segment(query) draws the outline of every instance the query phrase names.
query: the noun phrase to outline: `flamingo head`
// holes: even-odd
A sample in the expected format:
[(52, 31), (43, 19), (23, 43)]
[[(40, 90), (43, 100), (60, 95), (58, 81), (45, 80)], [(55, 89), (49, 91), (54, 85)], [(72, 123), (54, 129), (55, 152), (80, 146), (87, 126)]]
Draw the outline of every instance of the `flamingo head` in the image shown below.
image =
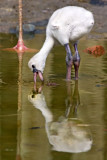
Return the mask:
[(44, 81), (43, 77), (43, 73), (45, 65), (44, 57), (40, 55), (39, 54), (38, 52), (37, 54), (36, 54), (30, 59), (28, 63), (28, 67), (30, 68), (34, 75), (34, 82), (36, 83), (37, 76), (39, 76), (40, 80), (43, 82)]

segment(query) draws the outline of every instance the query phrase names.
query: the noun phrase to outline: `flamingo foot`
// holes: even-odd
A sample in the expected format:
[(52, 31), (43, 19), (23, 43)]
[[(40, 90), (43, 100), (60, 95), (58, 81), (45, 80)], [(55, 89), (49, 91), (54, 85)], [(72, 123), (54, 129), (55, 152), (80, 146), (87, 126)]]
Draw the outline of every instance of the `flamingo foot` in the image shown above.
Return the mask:
[(18, 40), (18, 42), (16, 46), (12, 48), (18, 51), (24, 52), (25, 51), (28, 49), (24, 44), (23, 40)]

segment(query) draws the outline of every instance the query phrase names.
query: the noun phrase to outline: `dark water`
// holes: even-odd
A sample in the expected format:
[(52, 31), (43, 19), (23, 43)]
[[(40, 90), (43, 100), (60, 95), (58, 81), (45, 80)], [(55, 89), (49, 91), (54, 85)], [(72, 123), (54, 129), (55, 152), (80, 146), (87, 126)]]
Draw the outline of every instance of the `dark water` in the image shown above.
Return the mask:
[[(27, 160), (75, 160), (79, 159), (80, 160), (106, 160), (107, 158), (107, 54), (101, 57), (96, 58), (83, 52), (84, 49), (90, 46), (96, 45), (102, 45), (107, 51), (107, 41), (101, 40), (88, 40), (82, 39), (79, 44), (79, 49), (81, 56), (81, 63), (79, 73), (79, 80), (77, 81), (73, 80), (69, 82), (65, 81), (66, 72), (65, 59), (65, 51), (63, 47), (56, 44), (48, 57), (44, 74), (45, 79), (45, 83), (42, 87), (39, 79), (37, 84), (38, 92), (35, 94), (34, 90), (33, 76), (27, 65), (28, 61), (35, 53), (25, 53), (23, 56), (22, 65), (19, 63), (17, 53), (9, 51), (4, 51), (0, 50), (0, 160), (12, 160), (16, 159)], [(17, 41), (16, 37), (13, 35), (8, 35), (0, 34), (1, 45), (0, 48), (6, 48), (14, 46)], [(25, 40), (25, 44), (29, 47), (38, 49), (42, 46), (45, 36), (43, 35), (37, 35), (31, 40)], [(47, 82), (56, 83), (56, 86), (47, 86)], [(72, 71), (72, 78), (74, 76), (74, 68)], [(20, 69), (21, 66), (22, 72)]]

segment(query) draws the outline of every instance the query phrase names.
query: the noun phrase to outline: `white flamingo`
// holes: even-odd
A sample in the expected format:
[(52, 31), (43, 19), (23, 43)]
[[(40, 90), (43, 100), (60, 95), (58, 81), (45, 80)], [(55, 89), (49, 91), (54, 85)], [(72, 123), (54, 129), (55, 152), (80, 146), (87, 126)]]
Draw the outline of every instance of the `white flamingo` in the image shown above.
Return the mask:
[[(28, 61), (28, 65), (33, 72), (34, 74), (34, 81), (36, 82), (37, 75), (39, 75), (40, 78), (43, 82), (43, 73), (45, 66), (46, 59), (48, 55), (54, 44), (55, 39), (59, 41), (65, 48), (67, 53), (66, 57), (67, 73), (66, 77), (68, 81), (69, 80), (71, 79), (71, 69), (73, 64), (74, 64), (75, 72), (75, 79), (78, 79), (78, 72), (80, 61), (80, 56), (77, 47), (77, 41), (82, 37), (91, 31), (92, 28), (94, 24), (94, 21), (93, 14), (89, 11), (81, 7), (73, 6), (69, 6), (56, 10), (50, 18), (49, 22), (47, 26), (46, 33), (46, 39), (43, 46), (39, 52), (31, 58), (29, 62)], [(69, 45), (70, 40), (71, 41), (74, 47), (75, 51), (74, 57), (72, 54)]]

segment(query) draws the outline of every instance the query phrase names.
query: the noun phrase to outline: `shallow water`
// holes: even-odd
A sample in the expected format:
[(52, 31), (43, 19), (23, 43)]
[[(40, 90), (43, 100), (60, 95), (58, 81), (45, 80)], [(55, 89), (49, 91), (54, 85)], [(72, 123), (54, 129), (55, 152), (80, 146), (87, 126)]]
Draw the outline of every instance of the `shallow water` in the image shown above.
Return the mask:
[[(10, 51), (4, 51), (0, 50), (0, 159), (3, 160), (7, 159), (10, 160), (16, 159), (27, 160), (64, 160), (86, 160), (106, 160), (107, 158), (107, 61), (107, 53), (101, 57), (96, 58), (83, 52), (84, 49), (90, 46), (97, 45), (102, 45), (107, 51), (107, 41), (102, 40), (101, 41), (83, 38), (79, 44), (79, 50), (81, 57), (81, 63), (79, 71), (79, 80), (77, 81), (73, 80), (74, 74), (74, 67), (72, 70), (72, 79), (69, 83), (65, 81), (66, 72), (65, 57), (65, 49), (58, 44), (55, 45), (48, 57), (44, 73), (45, 83), (42, 87), (41, 83), (38, 79), (36, 94), (34, 90), (33, 75), (27, 65), (28, 61), (35, 53), (25, 53), (23, 56), (22, 64), (18, 62), (18, 57), (17, 53)], [(40, 49), (46, 36), (42, 35), (37, 35), (32, 39), (25, 40), (26, 47)], [(18, 39), (13, 35), (8, 35), (0, 34), (1, 44), (0, 49), (14, 46)], [(48, 82), (58, 84), (55, 86), (47, 86)]]

